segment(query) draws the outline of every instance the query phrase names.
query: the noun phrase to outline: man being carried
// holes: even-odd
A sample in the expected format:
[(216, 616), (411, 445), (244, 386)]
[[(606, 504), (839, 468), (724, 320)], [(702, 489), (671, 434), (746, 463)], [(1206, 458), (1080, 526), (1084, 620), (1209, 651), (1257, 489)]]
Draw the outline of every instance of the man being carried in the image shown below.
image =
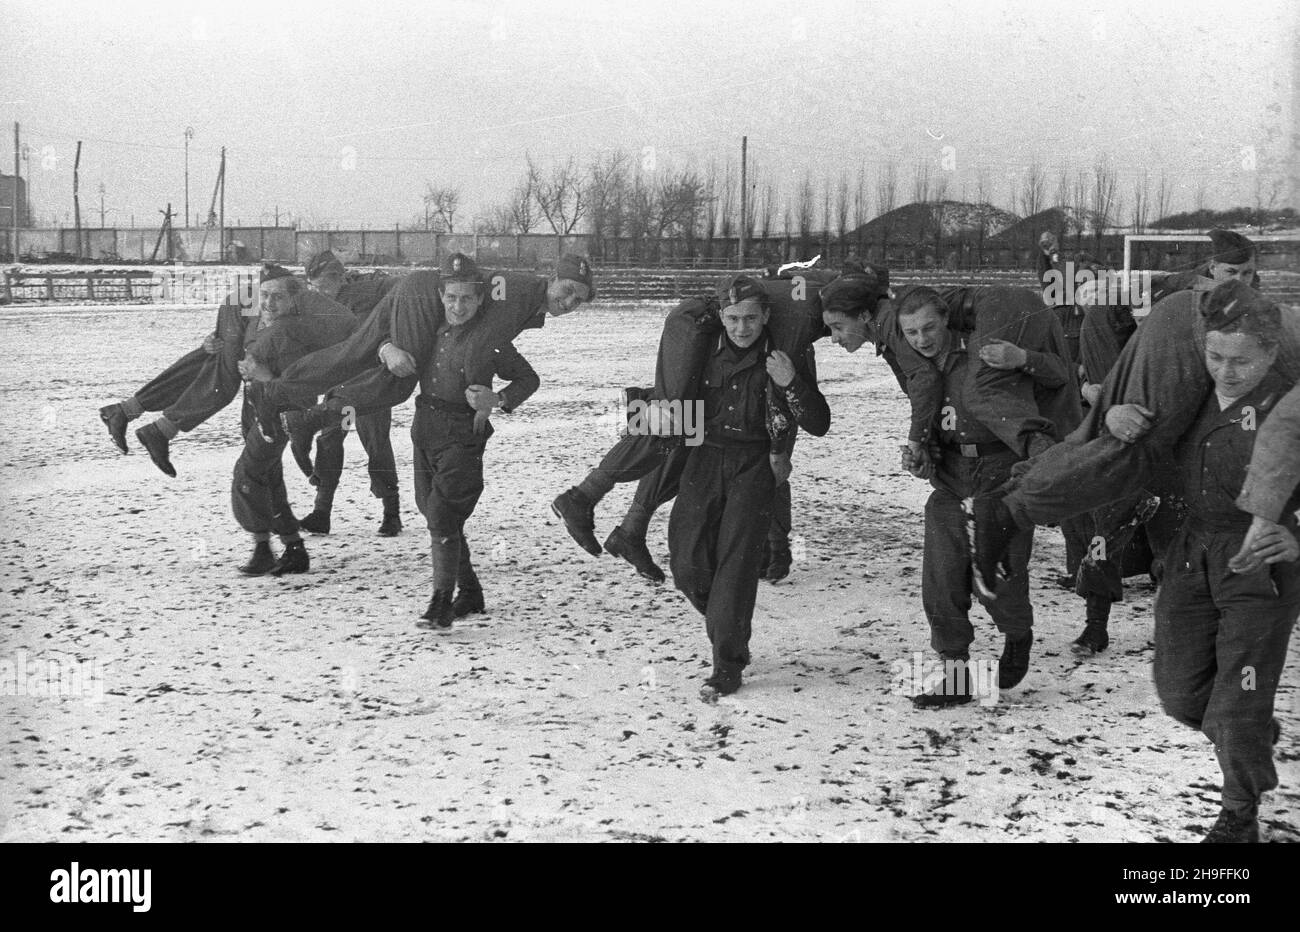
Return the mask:
[[(309, 570), (309, 558), (298, 532), (298, 523), (289, 506), (281, 461), (288, 438), (284, 433), (262, 434), (247, 398), (240, 417), (244, 433), (244, 447), (234, 469), (232, 485), (232, 509), (239, 524), (254, 537), (253, 557), (240, 570), (246, 575), (300, 573)], [(285, 269), (268, 266), (260, 286), (261, 298), (268, 314), (249, 341), (245, 357), (236, 365), (241, 376), (250, 381), (267, 381), (305, 353), (342, 341), (357, 328), (356, 318), (344, 307), (305, 290), (300, 281)], [(328, 301), (334, 313), (301, 314), (301, 298), (313, 296), (315, 306)], [(270, 533), (279, 535), (286, 548), (278, 560), (270, 548)]]
[[(245, 342), (252, 337), (259, 314), (251, 283), (240, 282), (219, 307), (215, 330), (205, 338), (201, 346), (182, 357), (128, 398), (100, 409), (100, 417), (117, 447), (124, 453), (128, 452), (125, 434), (128, 423), (145, 412), (162, 411), (162, 417), (136, 430), (136, 436), (160, 470), (173, 478), (177, 472), (169, 459), (169, 443), (181, 432), (189, 432), (224, 408), (237, 395), (241, 382), (238, 364), (244, 353)], [(295, 298), (301, 313), (333, 313), (335, 303), (322, 295), (304, 294)]]

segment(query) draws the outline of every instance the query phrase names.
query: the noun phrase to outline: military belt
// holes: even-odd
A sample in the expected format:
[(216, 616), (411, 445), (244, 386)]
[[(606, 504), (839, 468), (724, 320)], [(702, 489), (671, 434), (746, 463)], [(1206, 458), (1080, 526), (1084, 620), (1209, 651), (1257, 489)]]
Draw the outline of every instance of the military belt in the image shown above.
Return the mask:
[(464, 403), (447, 400), (433, 395), (422, 394), (417, 396), (415, 402), (417, 407), (426, 407), (450, 415), (471, 417), (475, 414), (475, 410)]

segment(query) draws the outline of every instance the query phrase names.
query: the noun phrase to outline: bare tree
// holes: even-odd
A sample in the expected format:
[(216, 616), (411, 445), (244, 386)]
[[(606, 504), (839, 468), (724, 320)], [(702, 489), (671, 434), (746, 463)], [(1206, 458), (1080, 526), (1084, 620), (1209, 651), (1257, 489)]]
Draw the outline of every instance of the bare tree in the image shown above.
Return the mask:
[(533, 162), (530, 155), (526, 155), (526, 161), (533, 185), (536, 203), (543, 216), (556, 234), (561, 236), (571, 234), (586, 213), (587, 207), (587, 186), (573, 157), (569, 157), (565, 162), (554, 164), (548, 173), (543, 173)]
[(1062, 209), (1068, 208), (1070, 204), (1070, 192), (1071, 188), (1069, 168), (1061, 168), (1057, 175), (1056, 184), (1053, 199), (1053, 206)]
[(532, 172), (527, 172), (515, 187), (503, 208), (508, 217), (510, 231), (517, 234), (531, 233), (538, 220)]
[(758, 201), (756, 219), (755, 212), (751, 208), (749, 221), (752, 225), (757, 218), (758, 229), (761, 233), (761, 237), (765, 244), (772, 235), (776, 204), (776, 193), (773, 185), (769, 182), (764, 185)]
[(1284, 184), (1284, 175), (1279, 171), (1275, 171), (1271, 165), (1266, 167), (1262, 160), (1255, 173), (1254, 196), (1254, 205), (1255, 225), (1259, 234), (1263, 234), (1268, 215), (1276, 205)]
[(891, 214), (896, 208), (898, 181), (896, 163), (891, 159), (878, 169), (876, 180), (876, 200), (881, 233), (881, 261), (887, 264), (890, 235), (894, 220)]
[[(738, 228), (737, 217), (739, 208), (738, 195), (739, 182), (732, 164), (728, 158), (722, 177), (720, 189), (716, 192), (719, 236), (725, 239), (735, 236)], [(748, 205), (751, 215), (749, 227), (752, 231), (752, 205)]]
[(800, 260), (807, 259), (810, 246), (812, 227), (814, 222), (815, 202), (815, 191), (809, 175), (806, 173), (798, 189), (796, 213), (798, 226)]
[(1016, 202), (1021, 216), (1026, 218), (1034, 216), (1043, 209), (1046, 191), (1046, 176), (1040, 164), (1036, 160), (1029, 165), (1021, 182)]
[(704, 208), (705, 181), (697, 172), (691, 169), (675, 171), (661, 169), (659, 173), (660, 180), (657, 193), (657, 207), (654, 234), (660, 239), (680, 238), (685, 241), (688, 251), (692, 249)]
[[(655, 220), (657, 205), (656, 187), (651, 179), (638, 167), (632, 178), (626, 198), (625, 211), (627, 231), (632, 240), (633, 255), (642, 259), (657, 258), (657, 245), (650, 242), (650, 232)], [(653, 257), (646, 254), (647, 249), (656, 253)]]
[(1172, 186), (1164, 172), (1162, 170), (1156, 190), (1154, 207), (1155, 213), (1155, 223), (1159, 226), (1169, 216), (1172, 202)]
[(846, 240), (849, 227), (850, 206), (851, 204), (849, 182), (847, 173), (841, 172), (836, 188), (835, 201), (835, 230), (839, 247), (841, 260), (847, 253), (847, 247)]
[(1088, 208), (1090, 191), (1088, 176), (1086, 170), (1080, 168), (1072, 177), (1070, 187), (1070, 195), (1071, 219), (1075, 232), (1075, 251), (1080, 250)]
[(918, 160), (914, 168), (912, 186), (912, 202), (923, 204), (930, 202), (931, 197), (931, 180), (929, 163), (925, 160)]
[(705, 176), (704, 183), (703, 233), (706, 246), (706, 255), (711, 257), (712, 251), (712, 244), (719, 227), (719, 214), (718, 192), (721, 185), (716, 161), (710, 160)]
[(486, 216), (479, 218), (477, 225), (477, 231), (483, 234), (497, 236), (511, 235), (517, 232), (514, 221), (513, 211), (510, 202), (494, 205)]
[(435, 186), (430, 182), (426, 182), (426, 189), (423, 197), (426, 230), (451, 233), (455, 232), (455, 217), (460, 207), (461, 193), (459, 189), (453, 186)]
[(586, 185), (589, 223), (598, 256), (605, 257), (605, 239), (612, 236), (615, 241), (615, 259), (618, 253), (617, 240), (623, 229), (629, 158), (625, 151), (618, 149), (593, 160), (589, 167)]
[(865, 226), (868, 221), (869, 204), (865, 168), (860, 165), (857, 174), (853, 198), (853, 227), (857, 234), (855, 252), (864, 259), (864, 246)]
[(985, 169), (980, 169), (976, 174), (977, 226), (977, 252), (976, 257), (978, 266), (982, 267), (984, 263), (984, 247), (988, 232), (991, 219), (992, 207), (988, 202), (990, 197), (990, 184), (988, 174)]
[(1134, 178), (1132, 190), (1131, 223), (1134, 232), (1140, 234), (1145, 232), (1149, 217), (1150, 207), (1150, 188), (1148, 175), (1145, 169), (1139, 177)]
[(1117, 214), (1117, 177), (1114, 167), (1103, 157), (1098, 159), (1094, 167), (1091, 194), (1090, 214), (1094, 229), (1095, 247), (1099, 259), (1104, 233), (1109, 229)]
[(825, 254), (829, 252), (828, 238), (833, 225), (832, 216), (833, 187), (830, 177), (825, 176), (822, 183), (820, 239), (821, 246), (818, 250), (819, 253)]
[(1196, 220), (1195, 221), (1198, 226), (1206, 226), (1206, 208), (1208, 196), (1208, 184), (1203, 177), (1197, 180), (1194, 192), (1194, 207)]
[(940, 172), (933, 181), (931, 188), (931, 203), (930, 214), (934, 240), (934, 253), (936, 266), (942, 265), (944, 260), (942, 250), (945, 222), (948, 218), (948, 209), (947, 198), (949, 182), (949, 174), (945, 172)]

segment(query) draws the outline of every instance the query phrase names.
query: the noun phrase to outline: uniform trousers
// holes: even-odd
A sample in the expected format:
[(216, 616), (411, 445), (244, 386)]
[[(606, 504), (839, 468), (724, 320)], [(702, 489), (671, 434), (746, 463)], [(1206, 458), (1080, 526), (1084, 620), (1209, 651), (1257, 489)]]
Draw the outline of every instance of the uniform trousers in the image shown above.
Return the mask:
[[(962, 456), (954, 447), (944, 447), (931, 485), (935, 486), (926, 503), (922, 584), (922, 603), (931, 631), (931, 647), (947, 660), (968, 660), (974, 631), (969, 619), (973, 589), (973, 568), (963, 500), (987, 495), (1004, 483), (1017, 457), (1011, 450), (975, 457)], [(1015, 639), (1032, 632), (1033, 610), (1029, 598), (1028, 568), (1033, 540), (1033, 529), (1019, 529), (1009, 545), (1009, 576), (998, 585), (997, 598), (985, 604), (999, 631)]]
[(769, 460), (770, 443), (721, 444), (707, 442), (691, 449), (685, 463), (669, 523), (670, 567), (675, 585), (705, 617), (706, 630), (712, 645), (714, 673), (737, 674), (750, 662), (749, 644), (763, 544), (771, 518), (776, 484)]
[(216, 331), (222, 342), (220, 351), (212, 355), (199, 348), (186, 354), (137, 391), (134, 397), (146, 412), (160, 411), (182, 431), (191, 431), (230, 403), (239, 391), (243, 380), (236, 366), (244, 354), (245, 324), (251, 318), (245, 318), (237, 306), (223, 306), (219, 309)]
[(1269, 564), (1252, 573), (1234, 574), (1226, 567), (1244, 540), (1244, 529), (1230, 532), (1188, 526), (1181, 528), (1164, 555), (1164, 578), (1156, 600), (1154, 681), (1164, 711), (1183, 724), (1199, 729), (1213, 742), (1223, 776), (1222, 807), (1245, 817), (1254, 817), (1260, 796), (1278, 785), (1272, 752), (1274, 703), (1292, 629), (1300, 611), (1300, 562)]

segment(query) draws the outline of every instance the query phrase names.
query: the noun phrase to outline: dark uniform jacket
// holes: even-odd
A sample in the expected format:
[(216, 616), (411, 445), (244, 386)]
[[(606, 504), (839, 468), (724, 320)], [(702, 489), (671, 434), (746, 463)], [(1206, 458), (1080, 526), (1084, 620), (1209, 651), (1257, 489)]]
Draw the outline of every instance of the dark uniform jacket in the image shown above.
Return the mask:
[[(1175, 446), (1174, 455), (1180, 469), (1181, 497), (1187, 508), (1187, 523), (1194, 528), (1216, 531), (1245, 531), (1251, 523), (1252, 515), (1239, 509), (1236, 501), (1242, 490), (1261, 427), (1275, 415), (1278, 404), (1295, 383), (1274, 368), (1255, 390), (1220, 411), (1217, 396), (1211, 389), (1192, 427)], [(1293, 488), (1283, 505), (1278, 520), (1293, 530), (1296, 526), (1295, 510), (1300, 507), (1300, 490)]]
[[(487, 281), (485, 301), (477, 316), (499, 339), (512, 340), (523, 330), (544, 327), (548, 280), (527, 272), (485, 272)], [(439, 328), (445, 323), (445, 315), (438, 293), (440, 277), (436, 271), (411, 273), (388, 297), (391, 307), (391, 329), (389, 338), (394, 345), (420, 359), (424, 358), (432, 348)]]
[(374, 275), (345, 282), (335, 299), (354, 313), (360, 323), (364, 323), (381, 300), (389, 294), (402, 280), (402, 276), (386, 275)]
[(1279, 521), (1300, 484), (1300, 384), (1277, 403), (1266, 423), (1259, 431), (1250, 467), (1237, 503), (1239, 507), (1252, 514), (1275, 522)]
[[(969, 401), (971, 413), (992, 429), (998, 438), (1021, 457), (1028, 456), (1062, 438), (1077, 426), (1081, 417), (1077, 380), (1067, 360), (1069, 355), (1058, 319), (1030, 289), (1002, 286), (944, 288), (939, 293), (948, 308), (948, 326), (956, 340), (964, 340), (971, 355), (973, 388)], [(873, 318), (871, 335), (908, 396), (913, 413), (909, 439), (928, 445), (941, 408), (942, 378), (934, 364), (911, 348), (901, 332), (895, 309), (908, 292), (906, 288)], [(1027, 352), (1027, 362), (1021, 370), (997, 370), (978, 359), (979, 347), (994, 337), (1016, 345)]]
[(808, 368), (809, 347), (802, 358), (792, 359), (796, 372), (794, 380), (784, 389), (777, 387), (767, 373), (766, 359), (776, 346), (771, 332), (766, 330), (748, 349), (738, 350), (723, 333), (718, 336), (704, 366), (703, 394), (706, 443), (770, 443), (773, 452), (787, 452), (795, 424), (817, 437), (826, 435), (830, 424), (829, 405)]
[[(499, 391), (502, 411), (508, 412), (520, 405), (537, 390), (541, 381), (529, 363), (480, 310), (469, 322), (456, 326), (443, 324), (434, 335), (435, 347), (423, 362), (419, 376), (421, 393), (416, 406), (429, 406), (453, 416), (466, 418), (462, 425), (467, 432), (475, 412), (465, 399), (465, 390), (472, 385), (492, 386), (496, 375), (510, 382)], [(482, 436), (491, 436), (490, 422)]]
[(250, 325), (251, 338), (246, 344), (246, 352), (265, 365), (277, 376), (293, 363), (316, 350), (332, 346), (348, 338), (358, 328), (358, 322), (346, 307), (319, 293), (307, 291), (297, 295), (298, 313), (283, 316), (268, 327), (258, 328), (256, 324)]
[[(1180, 291), (1195, 289), (1200, 290), (1211, 290), (1220, 283), (1209, 276), (1209, 262), (1205, 262), (1192, 269), (1179, 272), (1153, 275), (1150, 301), (1152, 305)], [(1257, 271), (1248, 284), (1259, 291), (1260, 281)]]

